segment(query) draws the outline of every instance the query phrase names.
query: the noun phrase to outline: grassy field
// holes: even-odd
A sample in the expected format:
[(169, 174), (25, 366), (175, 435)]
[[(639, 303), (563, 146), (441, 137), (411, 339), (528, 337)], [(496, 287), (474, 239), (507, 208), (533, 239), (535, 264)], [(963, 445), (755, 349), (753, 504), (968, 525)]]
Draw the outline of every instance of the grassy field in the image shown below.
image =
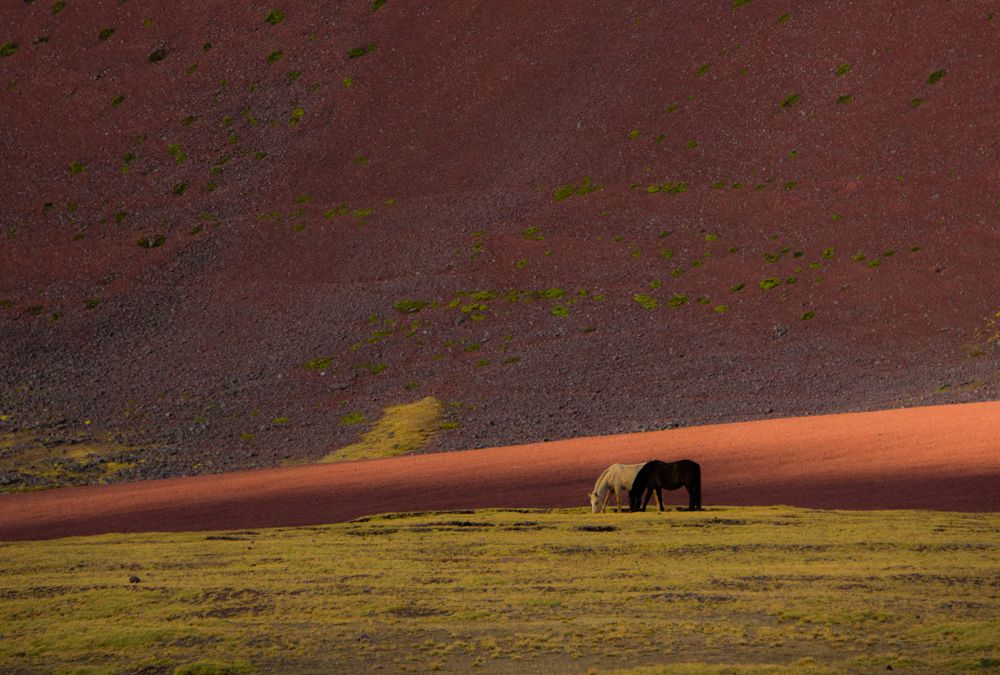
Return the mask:
[(911, 512), (839, 512), (794, 509), (716, 507), (700, 513), (590, 514), (582, 509), (460, 512), (384, 515), (331, 526), (249, 532), (122, 535), (0, 545), (0, 672), (362, 672), (366, 671), (597, 672), (799, 672), (1000, 670), (1000, 515)]

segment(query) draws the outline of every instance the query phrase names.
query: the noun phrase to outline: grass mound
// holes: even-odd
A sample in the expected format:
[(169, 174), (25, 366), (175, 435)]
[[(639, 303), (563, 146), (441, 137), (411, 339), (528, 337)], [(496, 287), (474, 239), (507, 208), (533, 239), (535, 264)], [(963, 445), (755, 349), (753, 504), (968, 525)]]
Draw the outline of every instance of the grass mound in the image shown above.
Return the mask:
[(412, 403), (387, 407), (383, 415), (370, 431), (366, 432), (358, 443), (338, 449), (324, 457), (321, 462), (328, 462), (382, 458), (405, 454), (423, 447), (439, 428), (444, 409), (443, 402), (433, 397), (426, 397)]

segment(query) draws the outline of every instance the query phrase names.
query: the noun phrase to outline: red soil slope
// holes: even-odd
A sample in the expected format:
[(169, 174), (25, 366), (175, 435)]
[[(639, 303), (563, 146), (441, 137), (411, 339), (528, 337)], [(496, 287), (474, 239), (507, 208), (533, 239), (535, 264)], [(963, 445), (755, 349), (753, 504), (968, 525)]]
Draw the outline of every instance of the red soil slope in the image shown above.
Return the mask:
[[(0, 540), (39, 539), (110, 532), (171, 531), (272, 527), (336, 522), (379, 512), (494, 507), (563, 507), (583, 505), (597, 475), (608, 463), (691, 457), (703, 465), (705, 506), (783, 504), (819, 508), (874, 509), (912, 508), (969, 511), (1000, 511), (1000, 402), (782, 419), (614, 436), (574, 439), (548, 443), (360, 462), (257, 471), (119, 485), (0, 496)], [(666, 492), (668, 504), (686, 504), (686, 495)]]

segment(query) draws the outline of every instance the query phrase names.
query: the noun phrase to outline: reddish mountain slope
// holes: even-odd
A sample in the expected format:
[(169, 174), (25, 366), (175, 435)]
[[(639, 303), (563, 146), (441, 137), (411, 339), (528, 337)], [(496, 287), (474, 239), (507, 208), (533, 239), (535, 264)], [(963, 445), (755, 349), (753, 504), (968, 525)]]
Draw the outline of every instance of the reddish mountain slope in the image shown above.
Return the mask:
[[(384, 407), (432, 395), (447, 403), (447, 416), (426, 450), (445, 450), (760, 417), (992, 399), (1000, 396), (998, 179), (999, 9), (991, 2), (827, 2), (601, 3), (461, 2), (419, 7), (398, 0), (260, 4), (38, 1), (0, 7), (2, 200), (0, 215), (0, 412), (6, 430), (40, 428), (55, 438), (100, 429), (139, 449), (125, 478), (178, 475), (316, 458), (356, 436)], [(13, 485), (32, 482), (15, 471), (4, 478)]]
[[(344, 521), (367, 514), (415, 510), (499, 507), (574, 507), (587, 504), (587, 495), (601, 471), (613, 461), (640, 462), (653, 458), (697, 457), (702, 468), (705, 506), (782, 504), (818, 508), (869, 509), (916, 508), (986, 512), (1000, 510), (1000, 493), (995, 489), (1000, 476), (1000, 403), (986, 403), (760, 421), (390, 459), (267, 470), (0, 496), (0, 540), (38, 539), (109, 532), (180, 531), (288, 526)], [(663, 494), (670, 509), (688, 504), (684, 491)]]

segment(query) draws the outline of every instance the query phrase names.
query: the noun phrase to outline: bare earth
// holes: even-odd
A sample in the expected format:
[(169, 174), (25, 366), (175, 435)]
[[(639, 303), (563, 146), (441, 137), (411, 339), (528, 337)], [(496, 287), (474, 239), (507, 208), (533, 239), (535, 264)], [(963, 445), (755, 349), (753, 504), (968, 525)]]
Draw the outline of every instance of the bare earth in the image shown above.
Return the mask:
[[(0, 540), (41, 539), (112, 532), (183, 531), (292, 526), (344, 521), (371, 513), (491, 507), (569, 507), (587, 504), (586, 495), (600, 471), (610, 463), (691, 457), (702, 465), (705, 504), (748, 505), (783, 504), (804, 507), (854, 509), (924, 509), (986, 512), (1000, 509), (1000, 401), (704, 426), (638, 434), (571, 439), (555, 442), (326, 465), (316, 465), (0, 496)], [(667, 493), (668, 505), (686, 505), (686, 494)]]

